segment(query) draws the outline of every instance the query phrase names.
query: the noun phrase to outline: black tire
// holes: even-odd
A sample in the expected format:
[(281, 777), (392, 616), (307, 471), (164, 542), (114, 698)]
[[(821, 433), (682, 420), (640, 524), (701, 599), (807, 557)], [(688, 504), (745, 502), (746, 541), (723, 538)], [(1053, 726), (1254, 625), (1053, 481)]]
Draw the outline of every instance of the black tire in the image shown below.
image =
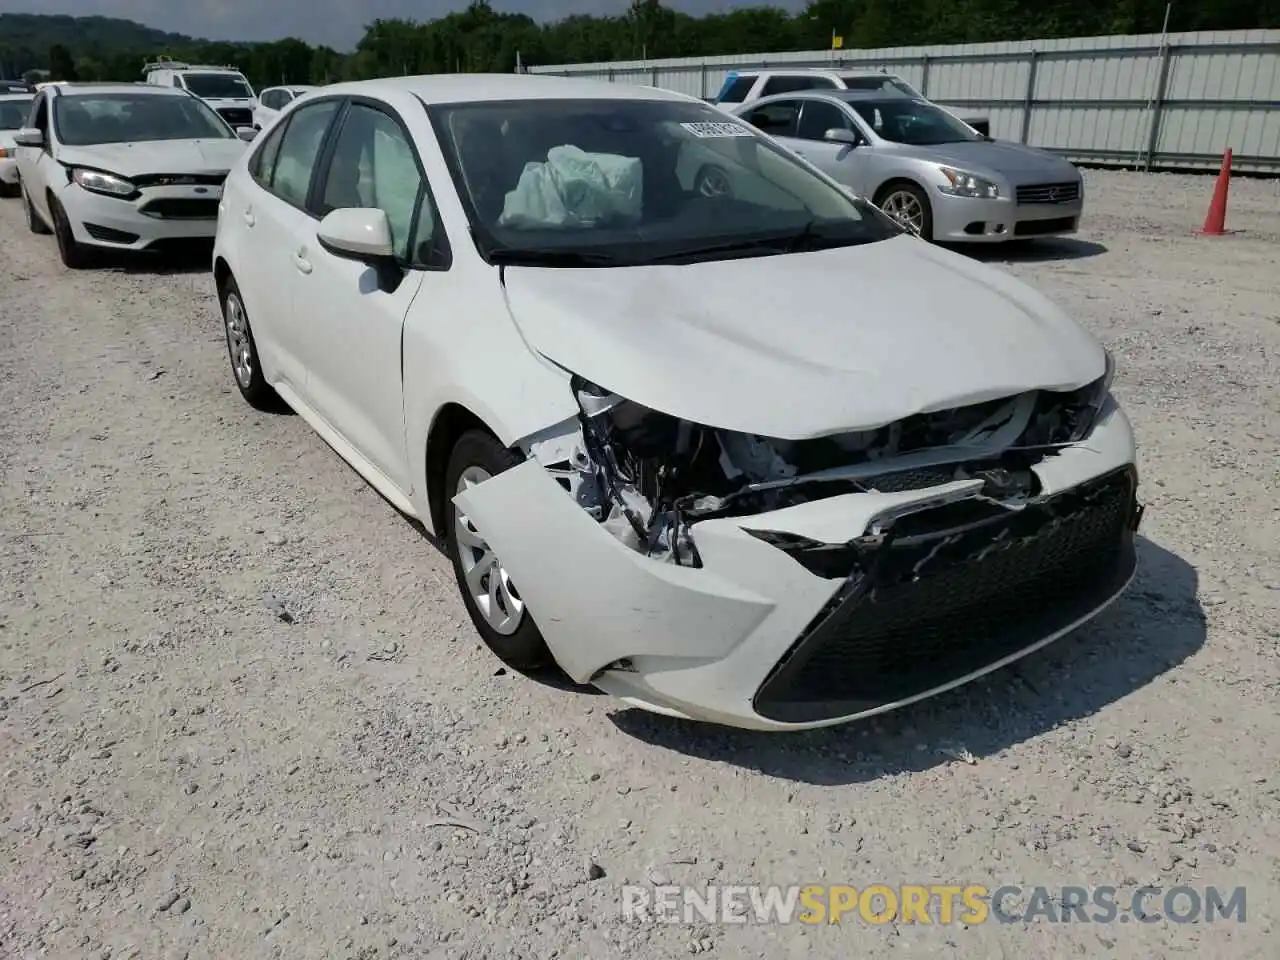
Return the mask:
[(280, 397), (264, 378), (247, 311), (234, 277), (228, 277), (222, 289), (220, 303), (229, 364), (234, 382), (241, 395), (250, 406), (263, 411), (275, 411), (281, 407)]
[(932, 210), (928, 197), (924, 190), (914, 183), (899, 180), (890, 182), (881, 188), (876, 195), (875, 204), (887, 213), (885, 206), (892, 197), (903, 194), (913, 197), (921, 210), (920, 224), (917, 235), (930, 242), (934, 240)]
[(458, 512), (452, 499), (465, 472), (472, 468), (479, 468), (492, 477), (519, 464), (520, 457), (502, 445), (488, 432), (473, 430), (463, 434), (454, 446), (446, 469), (444, 495), (448, 500), (446, 512), (447, 524), (444, 534), (446, 547), (466, 609), (483, 642), (506, 665), (523, 673), (551, 665), (553, 659), (529, 610), (525, 607), (519, 626), (511, 633), (498, 632), (486, 619), (467, 584), (458, 536)]
[(9, 184), (0, 182), (0, 197), (10, 198), (19, 196), (21, 187), (17, 184)]
[(92, 255), (86, 247), (75, 240), (73, 232), (65, 211), (57, 200), (50, 195), (49, 202), (53, 222), (53, 228), (61, 260), (68, 269), (75, 270), (84, 269), (92, 265)]
[(49, 227), (39, 216), (26, 191), (25, 185), (20, 185), (22, 199), (29, 229), (31, 233), (39, 235), (48, 235), (52, 232)]

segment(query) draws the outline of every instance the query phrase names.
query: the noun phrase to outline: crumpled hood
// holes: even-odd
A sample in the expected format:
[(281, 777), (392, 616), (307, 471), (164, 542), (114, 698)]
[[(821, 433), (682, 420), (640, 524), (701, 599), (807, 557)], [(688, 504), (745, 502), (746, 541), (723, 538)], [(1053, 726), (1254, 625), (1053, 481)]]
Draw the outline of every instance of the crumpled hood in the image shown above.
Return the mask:
[(1105, 354), (1098, 341), (1039, 293), (1002, 271), (906, 236), (876, 243), (824, 251), (684, 265), (572, 269), (510, 267), (504, 272), (508, 307), (528, 344), (551, 361), (609, 390), (658, 411), (704, 425), (783, 439), (802, 439), (876, 427), (913, 415), (968, 405), (1036, 389), (1065, 390), (1081, 387), (1105, 374)]
[(906, 156), (932, 163), (942, 163), (975, 173), (992, 172), (1018, 183), (1038, 183), (1071, 182), (1079, 178), (1079, 172), (1070, 162), (1052, 153), (1015, 143), (1000, 141), (973, 141), (929, 146), (892, 145), (894, 155)]
[(200, 139), (109, 144), (87, 146), (65, 147), (59, 150), (58, 159), (65, 164), (89, 166), (126, 177), (148, 174), (211, 174), (226, 173), (247, 147), (246, 142), (238, 139)]

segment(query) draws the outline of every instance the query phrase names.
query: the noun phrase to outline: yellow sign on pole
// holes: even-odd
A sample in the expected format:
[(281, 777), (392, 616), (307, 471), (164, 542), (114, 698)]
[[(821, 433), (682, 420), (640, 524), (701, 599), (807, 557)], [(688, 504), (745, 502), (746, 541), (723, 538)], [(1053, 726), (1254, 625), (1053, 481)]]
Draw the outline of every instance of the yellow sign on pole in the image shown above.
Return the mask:
[(843, 49), (843, 37), (833, 33), (832, 38), (832, 49)]

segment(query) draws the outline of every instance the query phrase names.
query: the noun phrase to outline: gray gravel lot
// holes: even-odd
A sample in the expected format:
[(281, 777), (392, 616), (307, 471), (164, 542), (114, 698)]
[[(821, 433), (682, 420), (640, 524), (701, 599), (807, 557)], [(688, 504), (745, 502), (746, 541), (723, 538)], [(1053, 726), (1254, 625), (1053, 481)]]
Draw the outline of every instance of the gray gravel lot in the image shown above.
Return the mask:
[[(1228, 238), (1196, 237), (1213, 182), (1207, 178), (1089, 172), (1086, 229), (1074, 240), (984, 255), (1054, 296), (1116, 351), (1119, 393), (1136, 425), (1146, 509), (1141, 572), (1131, 592), (1092, 626), (982, 683), (866, 724), (799, 736), (748, 734), (645, 716), (605, 697), (503, 672), (469, 629), (445, 559), (294, 416), (254, 414), (233, 391), (209, 279), (202, 270), (133, 263), (74, 275), (60, 267), (51, 238), (28, 235), (17, 201), (0, 205), (0, 957), (81, 958), (656, 958), (707, 952), (719, 957), (1061, 957), (1275, 956), (1280, 846), (1280, 182), (1233, 182)], [(662, 925), (619, 922), (620, 885), (668, 880), (679, 884), (929, 883), (1247, 886), (1247, 922), (927, 925)]]

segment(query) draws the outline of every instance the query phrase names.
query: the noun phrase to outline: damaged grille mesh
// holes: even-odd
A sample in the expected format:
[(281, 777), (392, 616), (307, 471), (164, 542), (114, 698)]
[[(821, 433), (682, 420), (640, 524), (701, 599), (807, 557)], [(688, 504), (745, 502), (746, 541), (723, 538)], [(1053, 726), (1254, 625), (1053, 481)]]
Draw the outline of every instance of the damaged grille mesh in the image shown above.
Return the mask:
[(922, 570), (920, 579), (870, 585), (869, 590), (856, 592), (820, 617), (776, 668), (756, 695), (755, 708), (761, 715), (784, 722), (800, 722), (854, 714), (917, 695), (959, 679), (1059, 631), (1094, 610), (1123, 586), (1133, 569), (1134, 478), (1128, 470), (1092, 482), (1072, 510), (1047, 517), (1035, 535), (1018, 539), (1004, 549)]

